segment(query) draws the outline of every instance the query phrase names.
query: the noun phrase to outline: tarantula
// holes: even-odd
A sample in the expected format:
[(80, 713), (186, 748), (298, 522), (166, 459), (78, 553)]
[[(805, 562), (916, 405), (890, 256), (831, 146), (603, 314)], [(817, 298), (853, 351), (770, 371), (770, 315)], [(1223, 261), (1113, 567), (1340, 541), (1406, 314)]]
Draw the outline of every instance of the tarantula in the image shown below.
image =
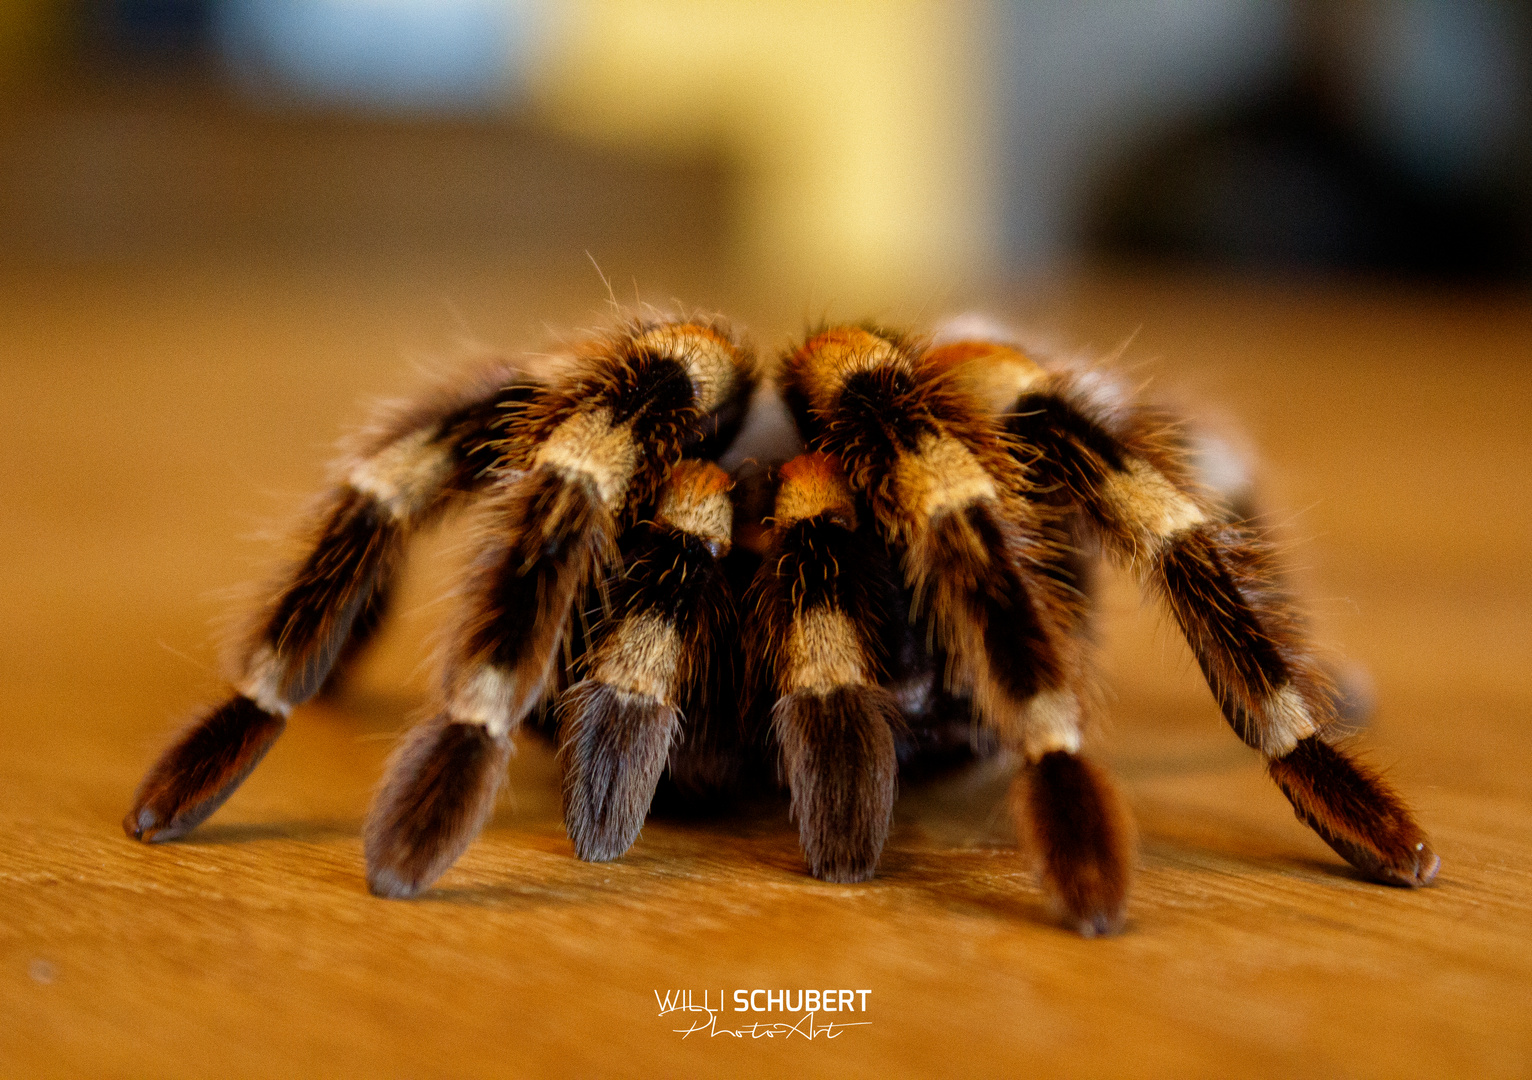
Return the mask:
[(802, 443), (772, 463), (731, 453), (760, 380), (754, 354), (719, 320), (639, 317), (572, 348), (564, 374), (543, 382), (503, 365), (393, 415), (348, 459), (308, 527), (307, 554), (279, 579), (239, 651), (232, 695), (185, 731), (146, 775), (123, 825), (146, 843), (182, 837), (225, 801), (282, 732), (288, 712), (323, 689), (379, 626), (408, 536), (455, 503), (477, 502), (480, 541), (446, 653), (437, 714), (409, 732), (393, 755), (363, 830), (368, 887), (380, 897), (414, 897), (462, 854), (489, 815), (516, 733), (525, 720), (557, 739), (567, 831), (581, 859), (615, 860), (632, 845), (659, 790), (690, 798), (731, 793), (761, 777), (785, 781), (809, 872), (827, 881), (854, 882), (873, 875), (887, 835), (900, 771), (1001, 747), (1022, 761), (1011, 798), (1019, 833), (1037, 853), (1044, 889), (1066, 924), (1089, 936), (1122, 926), (1135, 841), (1124, 802), (1107, 775), (1080, 753), (1082, 725), (1093, 705), (1088, 650), (1090, 558), (1098, 548), (1119, 559), (1170, 610), (1235, 733), (1258, 752), (1299, 817), (1347, 861), (1377, 881), (1413, 887), (1431, 882), (1440, 862), (1399, 797), (1332, 743), (1335, 697), (1261, 531), (1197, 477), (1189, 428), (1131, 397), (1099, 369), (1039, 361), (999, 336), (913, 336), (867, 324), (822, 328), (782, 356), (775, 382)]

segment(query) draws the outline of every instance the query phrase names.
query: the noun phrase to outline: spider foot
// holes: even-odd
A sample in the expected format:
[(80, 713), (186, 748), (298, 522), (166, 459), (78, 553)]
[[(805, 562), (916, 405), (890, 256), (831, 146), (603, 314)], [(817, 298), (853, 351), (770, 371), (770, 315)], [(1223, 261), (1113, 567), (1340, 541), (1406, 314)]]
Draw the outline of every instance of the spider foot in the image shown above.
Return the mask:
[(887, 692), (877, 688), (842, 686), (824, 694), (801, 690), (780, 700), (773, 717), (792, 794), (792, 811), (799, 824), (801, 850), (812, 874), (823, 881), (842, 883), (865, 881), (873, 876), (889, 830), (898, 768), (891, 726), (900, 722), (897, 707)]
[(122, 824), (128, 836), (146, 843), (164, 842), (184, 836), (219, 808), (253, 770), (285, 728), (285, 718), (267, 712), (244, 695), (235, 695), (189, 729), (163, 754), (144, 779)]
[(1427, 886), (1437, 875), (1441, 861), (1401, 800), (1380, 777), (1314, 735), (1300, 741), (1292, 752), (1268, 763), (1269, 773), (1293, 805), (1296, 814), (1350, 864), (1380, 883), (1406, 887)]
[(675, 711), (652, 697), (623, 693), (607, 684), (588, 679), (571, 689), (561, 707), (568, 710), (560, 751), (564, 776), (564, 813), (566, 828), (579, 858), (594, 862), (615, 860), (625, 854), (636, 839), (645, 820), (680, 721)]
[(1017, 779), (1016, 801), (1031, 837), (1051, 910), (1061, 923), (1085, 937), (1113, 934), (1124, 925), (1135, 833), (1126, 807), (1117, 789), (1104, 772), (1083, 758), (1059, 750), (1044, 754)]
[(430, 886), (451, 866), (481, 830), (490, 813), (511, 752), (510, 738), (492, 734), (483, 724), (457, 723), (439, 716), (409, 732), (395, 755), (366, 822), (364, 838), (368, 887), (373, 894), (388, 898), (411, 898)]

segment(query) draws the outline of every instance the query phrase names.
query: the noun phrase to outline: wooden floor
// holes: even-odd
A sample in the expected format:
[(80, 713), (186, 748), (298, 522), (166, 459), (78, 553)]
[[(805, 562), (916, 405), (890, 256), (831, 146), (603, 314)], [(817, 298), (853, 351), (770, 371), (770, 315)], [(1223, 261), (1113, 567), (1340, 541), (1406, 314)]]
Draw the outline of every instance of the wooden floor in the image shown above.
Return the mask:
[[(449, 528), (413, 562), (403, 617), (343, 700), (299, 709), (264, 766), (215, 818), (183, 843), (144, 848), (118, 826), (136, 781), (168, 734), (218, 686), (212, 624), (271, 563), (270, 533), (322, 483), (327, 447), (369, 397), (406, 389), (431, 353), (457, 354), (463, 336), (536, 348), (547, 325), (588, 324), (604, 293), (583, 271), (250, 269), (211, 266), (0, 274), (0, 1076), (594, 1075), (1532, 1076), (1532, 1037), (1532, 301), (1329, 286), (1288, 288), (1104, 278), (989, 297), (1000, 310), (1037, 319), (1068, 343), (1108, 350), (1133, 336), (1124, 361), (1161, 390), (1216, 403), (1260, 444), (1322, 635), (1369, 672), (1378, 708), (1359, 745), (1407, 791), (1444, 859), (1436, 886), (1413, 893), (1363, 883), (1301, 825), (1215, 711), (1183, 647), (1120, 581), (1108, 591), (1104, 670), (1116, 697), (1098, 751), (1124, 779), (1143, 837), (1130, 925), (1115, 939), (1084, 941), (1049, 924), (999, 803), (1005, 777), (984, 771), (903, 793), (879, 877), (861, 886), (826, 886), (804, 875), (783, 806), (723, 821), (651, 822), (627, 859), (603, 866), (577, 862), (563, 833), (549, 753), (524, 745), (494, 824), (435, 890), (409, 904), (372, 899), (363, 886), (358, 824), (394, 735), (423, 707), (431, 679), (427, 655), (458, 546)], [(678, 1035), (703, 1013), (659, 1015), (655, 994), (690, 988), (695, 1005), (755, 989), (866, 989), (866, 1011), (817, 1017), (855, 1025), (815, 1038)], [(803, 297), (649, 270), (644, 290), (740, 312), (766, 350), (802, 325)], [(723, 1012), (717, 1031), (782, 1017)]]

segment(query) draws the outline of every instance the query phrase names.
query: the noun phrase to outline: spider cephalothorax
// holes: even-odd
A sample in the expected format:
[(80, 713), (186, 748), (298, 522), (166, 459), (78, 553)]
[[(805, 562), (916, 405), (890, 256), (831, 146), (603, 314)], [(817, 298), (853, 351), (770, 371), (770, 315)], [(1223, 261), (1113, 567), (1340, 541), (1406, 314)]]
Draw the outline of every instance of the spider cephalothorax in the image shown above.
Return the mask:
[(1402, 802), (1331, 742), (1336, 700), (1262, 535), (1197, 475), (1186, 427), (1126, 395), (1099, 369), (1039, 363), (1014, 345), (982, 336), (919, 338), (862, 325), (823, 329), (783, 355), (776, 381), (802, 445), (757, 451), (734, 477), (718, 462), (745, 460), (734, 443), (753, 399), (765, 410), (753, 355), (717, 320), (639, 319), (574, 349), (562, 376), (542, 382), (501, 366), (392, 416), (339, 470), (339, 482), (313, 516), (306, 556), (281, 576), (238, 653), (232, 696), (183, 733), (148, 774), (124, 823), (129, 835), (151, 842), (183, 836), (222, 804), (281, 733), (288, 712), (324, 687), (378, 626), (407, 537), (455, 502), (474, 502), (481, 541), (447, 650), (436, 716), (408, 733), (393, 757), (365, 828), (368, 886), (381, 896), (410, 897), (433, 883), (471, 842), (491, 810), (516, 730), (530, 718), (557, 739), (567, 829), (580, 858), (617, 859), (631, 847), (662, 783), (680, 796), (722, 797), (760, 779), (785, 781), (809, 871), (830, 881), (861, 881), (876, 871), (901, 772), (1002, 746), (1021, 759), (1012, 805), (1061, 917), (1085, 934), (1112, 931), (1123, 921), (1134, 842), (1127, 810), (1107, 775), (1081, 755), (1081, 729), (1096, 700), (1088, 664), (1089, 552), (1104, 548), (1165, 601), (1237, 735), (1260, 752), (1299, 816), (1348, 861), (1381, 882), (1425, 885), (1439, 864)]

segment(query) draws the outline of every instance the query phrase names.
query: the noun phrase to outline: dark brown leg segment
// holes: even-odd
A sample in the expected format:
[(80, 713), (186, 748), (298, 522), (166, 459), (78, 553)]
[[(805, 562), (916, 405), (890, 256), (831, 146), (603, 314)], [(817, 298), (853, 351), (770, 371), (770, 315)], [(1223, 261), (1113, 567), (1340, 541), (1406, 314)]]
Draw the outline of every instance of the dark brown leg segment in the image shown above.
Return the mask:
[(368, 816), (364, 837), (368, 887), (375, 895), (391, 898), (411, 898), (434, 883), (477, 836), (490, 814), (511, 753), (511, 738), (492, 735), (484, 725), (455, 723), (440, 717), (411, 729), (388, 765), (387, 778)]
[(1055, 750), (1027, 766), (1012, 788), (1019, 829), (1029, 838), (1039, 864), (1043, 884), (1057, 915), (1067, 926), (1087, 937), (1117, 932), (1124, 922), (1135, 843), (1132, 821), (1122, 797), (1105, 772), (1082, 757)]
[(676, 712), (653, 698), (625, 694), (604, 683), (588, 679), (573, 687), (561, 705), (570, 718), (561, 732), (559, 757), (564, 773), (564, 818), (578, 857), (588, 861), (609, 861), (620, 857), (630, 848), (642, 828), (680, 723)]
[(1346, 861), (1379, 882), (1415, 888), (1432, 882), (1441, 862), (1404, 804), (1380, 777), (1316, 736), (1301, 740), (1289, 755), (1268, 761), (1268, 772), (1291, 802), (1298, 816)]
[(843, 686), (822, 694), (804, 690), (780, 699), (772, 718), (791, 792), (792, 813), (799, 826), (801, 848), (812, 875), (825, 881), (856, 882), (872, 878), (890, 828), (898, 768), (892, 731), (901, 721), (895, 700), (882, 688)]
[(245, 696), (235, 695), (200, 721), (188, 728), (161, 757), (141, 784), (123, 824), (128, 835), (148, 843), (175, 839), (189, 832), (219, 808), (260, 761), (285, 727), (285, 719), (265, 711)]

